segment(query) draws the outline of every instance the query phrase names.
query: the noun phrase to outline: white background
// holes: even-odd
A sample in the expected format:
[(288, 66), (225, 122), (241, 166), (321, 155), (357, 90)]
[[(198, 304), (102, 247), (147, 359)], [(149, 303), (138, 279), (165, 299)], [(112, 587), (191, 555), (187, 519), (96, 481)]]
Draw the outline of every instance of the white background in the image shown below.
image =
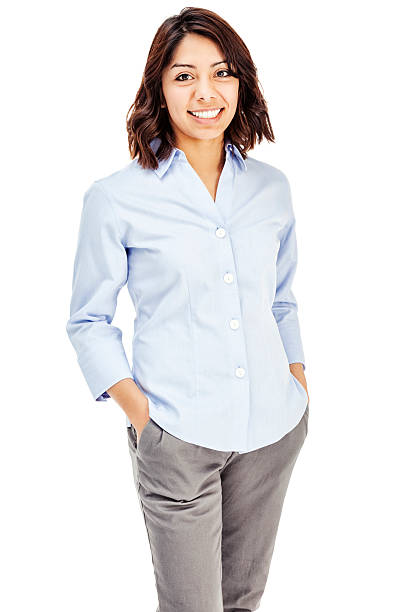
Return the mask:
[[(284, 170), (290, 181), (297, 224), (299, 263), (293, 292), (298, 299), (310, 400), (309, 434), (293, 473), (284, 506), (266, 590), (259, 610), (328, 612), (407, 611), (407, 594), (403, 584), (407, 567), (407, 275), (407, 153), (406, 24), (403, 1), (307, 1), (206, 3), (233, 26), (249, 47), (269, 109), (277, 144), (261, 143), (249, 154)], [(113, 401), (94, 403), (66, 333), (74, 256), (83, 192), (94, 181), (129, 163), (125, 116), (136, 95), (153, 35), (164, 19), (184, 8), (179, 2), (82, 2), (10, 2), (2, 11), (1, 213), (2, 313), (1, 348), (3, 355), (0, 443), (1, 477), (1, 608), (6, 611), (76, 612), (137, 610), (154, 612), (157, 601), (148, 540), (133, 481), (123, 410)], [(122, 330), (129, 357), (134, 315), (126, 287), (120, 294), (115, 322)]]

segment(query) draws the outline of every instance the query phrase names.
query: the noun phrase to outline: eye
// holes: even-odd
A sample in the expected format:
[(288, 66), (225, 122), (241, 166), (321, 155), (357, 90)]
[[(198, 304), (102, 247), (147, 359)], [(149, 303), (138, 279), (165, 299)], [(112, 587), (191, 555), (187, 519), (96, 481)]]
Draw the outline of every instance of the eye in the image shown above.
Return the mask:
[(183, 81), (188, 79), (180, 79), (181, 76), (192, 76), (186, 73), (181, 73), (183, 74), (178, 75), (175, 80), (178, 81)]
[[(186, 77), (190, 77), (192, 76), (187, 73), (182, 73), (175, 78), (176, 81), (182, 82), (189, 79), (179, 78), (186, 76)], [(230, 76), (231, 74), (232, 73), (228, 70), (226, 69), (222, 69), (216, 72), (217, 77), (220, 73), (226, 73), (226, 76)]]

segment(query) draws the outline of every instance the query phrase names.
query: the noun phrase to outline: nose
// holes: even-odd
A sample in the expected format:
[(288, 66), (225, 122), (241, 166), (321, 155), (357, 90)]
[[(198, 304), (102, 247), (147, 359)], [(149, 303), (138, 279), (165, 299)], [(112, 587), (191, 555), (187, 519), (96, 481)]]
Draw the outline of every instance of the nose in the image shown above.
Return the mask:
[(200, 100), (209, 101), (217, 98), (217, 94), (215, 90), (214, 86), (209, 78), (205, 77), (197, 80), (197, 83), (195, 91), (195, 99)]

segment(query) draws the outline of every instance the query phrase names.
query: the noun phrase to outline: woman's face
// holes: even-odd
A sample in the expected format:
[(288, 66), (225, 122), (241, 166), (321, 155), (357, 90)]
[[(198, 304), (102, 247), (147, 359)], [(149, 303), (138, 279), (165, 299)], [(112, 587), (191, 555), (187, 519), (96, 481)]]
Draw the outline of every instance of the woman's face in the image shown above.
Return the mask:
[[(186, 35), (177, 47), (170, 63), (163, 73), (162, 78), (162, 88), (168, 111), (171, 126), (178, 140), (180, 135), (198, 139), (215, 139), (223, 133), (234, 117), (238, 101), (239, 79), (230, 75), (221, 50), (214, 42), (207, 38), (199, 35), (190, 33)], [(215, 118), (196, 118), (190, 112), (207, 110), (222, 109)]]

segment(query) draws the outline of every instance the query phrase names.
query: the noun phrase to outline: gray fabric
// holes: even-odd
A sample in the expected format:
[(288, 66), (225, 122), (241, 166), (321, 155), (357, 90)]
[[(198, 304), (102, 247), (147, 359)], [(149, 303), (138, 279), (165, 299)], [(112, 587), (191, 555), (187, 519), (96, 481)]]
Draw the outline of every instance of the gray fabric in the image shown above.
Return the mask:
[(247, 453), (220, 451), (186, 442), (166, 432), (151, 418), (143, 429), (138, 443), (134, 426), (128, 427), (128, 440), (139, 504), (143, 514), (150, 546), (159, 605), (156, 612), (251, 612), (258, 609), (266, 584), (282, 508), (290, 477), (297, 458), (308, 432), (309, 405), (299, 423), (281, 439), (274, 443)]

